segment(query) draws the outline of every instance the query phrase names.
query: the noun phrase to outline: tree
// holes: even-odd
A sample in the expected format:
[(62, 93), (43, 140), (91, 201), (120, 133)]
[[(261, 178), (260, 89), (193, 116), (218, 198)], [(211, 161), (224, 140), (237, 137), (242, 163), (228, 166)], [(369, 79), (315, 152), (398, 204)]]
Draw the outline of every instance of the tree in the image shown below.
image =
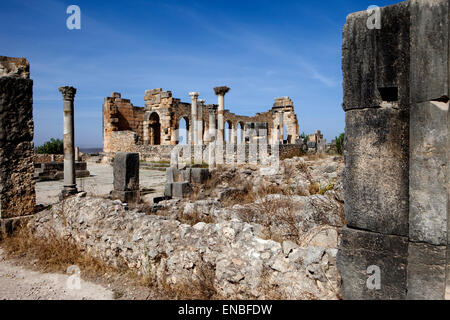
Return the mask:
[(336, 147), (338, 154), (342, 155), (344, 152), (344, 144), (345, 134), (343, 133), (338, 136), (340, 137), (335, 137), (336, 141)]
[(40, 154), (62, 154), (64, 153), (63, 142), (61, 139), (57, 139), (51, 138), (50, 141), (45, 142), (44, 144), (40, 146), (35, 148), (35, 153)]
[(301, 138), (306, 142), (310, 141), (309, 140), (309, 136), (307, 136), (304, 132), (300, 135), (300, 139)]

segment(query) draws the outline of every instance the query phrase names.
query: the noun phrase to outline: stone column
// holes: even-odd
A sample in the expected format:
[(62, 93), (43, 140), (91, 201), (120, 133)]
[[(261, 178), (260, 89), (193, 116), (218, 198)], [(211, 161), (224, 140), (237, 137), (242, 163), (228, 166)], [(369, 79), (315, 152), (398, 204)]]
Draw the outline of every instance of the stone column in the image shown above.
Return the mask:
[(79, 147), (75, 147), (75, 160), (76, 162), (81, 161), (80, 158), (80, 154)]
[(231, 136), (230, 143), (236, 145), (237, 143), (237, 124), (233, 124), (231, 130)]
[(197, 113), (197, 120), (198, 140), (198, 144), (203, 145), (203, 108), (205, 101), (204, 99), (199, 100), (199, 101)]
[(281, 144), (285, 143), (284, 142), (284, 112), (282, 111), (280, 111), (278, 115), (279, 117), (279, 139)]
[(60, 198), (62, 199), (66, 197), (78, 193), (76, 186), (74, 147), (74, 99), (76, 92), (76, 88), (65, 86), (58, 89), (62, 93), (64, 102), (64, 187), (61, 193)]
[(216, 123), (217, 109), (217, 105), (208, 105), (209, 121), (209, 142), (211, 143), (216, 141)]
[(191, 92), (189, 94), (192, 100), (191, 107), (191, 118), (190, 135), (191, 139), (190, 143), (194, 145), (197, 144), (198, 138), (197, 116), (197, 100), (200, 94), (197, 92)]
[(231, 89), (225, 86), (221, 86), (223, 87), (218, 87), (214, 88), (215, 93), (218, 97), (218, 126), (217, 143), (220, 144), (224, 144), (224, 115), (225, 105), (224, 100), (225, 94)]

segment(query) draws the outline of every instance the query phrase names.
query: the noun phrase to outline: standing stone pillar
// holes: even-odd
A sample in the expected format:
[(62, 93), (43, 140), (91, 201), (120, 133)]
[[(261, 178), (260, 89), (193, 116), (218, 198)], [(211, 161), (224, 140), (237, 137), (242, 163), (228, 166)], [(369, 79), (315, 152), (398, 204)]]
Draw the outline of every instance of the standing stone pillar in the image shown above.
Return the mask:
[(190, 130), (191, 144), (195, 145), (198, 144), (198, 136), (197, 115), (197, 100), (200, 94), (197, 92), (191, 92), (189, 94), (192, 100), (191, 107), (191, 123)]
[(224, 98), (226, 93), (231, 89), (225, 86), (221, 86), (223, 87), (218, 87), (214, 88), (215, 93), (218, 97), (218, 122), (217, 143), (220, 144), (224, 144), (224, 130), (225, 126), (224, 119), (224, 113), (225, 107)]
[(282, 111), (280, 111), (278, 115), (279, 117), (279, 139), (281, 144), (285, 143), (284, 142), (284, 112)]
[(75, 160), (76, 162), (81, 161), (80, 158), (80, 154), (79, 147), (75, 147)]
[(211, 143), (215, 141), (216, 141), (216, 125), (217, 109), (217, 105), (208, 105), (209, 121), (209, 142)]
[(349, 15), (344, 30), (343, 52), (344, 98), (343, 107), (346, 113), (344, 198), (347, 225), (343, 230), (337, 260), (337, 266), (342, 278), (342, 294), (344, 299), (445, 299), (447, 282), (450, 276), (449, 255), (449, 156), (449, 57), (448, 53), (449, 35), (449, 0), (426, 1), (411, 0), (379, 9), (383, 30), (367, 29), (367, 23), (370, 13), (366, 11)]
[(233, 124), (231, 130), (231, 137), (230, 141), (233, 145), (237, 145), (237, 124)]
[(33, 214), (36, 206), (34, 171), (34, 154), (33, 141), (34, 133), (33, 110), (33, 81), (29, 76), (29, 62), (23, 58), (13, 58), (0, 56), (0, 174), (0, 239), (2, 235), (2, 230), (11, 219)]
[(74, 135), (74, 99), (76, 92), (76, 88), (65, 86), (58, 89), (62, 93), (64, 102), (64, 141), (63, 139), (64, 147), (64, 187), (61, 193), (60, 198), (62, 199), (68, 196), (76, 194), (78, 191), (76, 187), (75, 162)]
[(140, 198), (139, 183), (139, 153), (117, 153), (114, 159), (113, 171), (114, 179), (114, 188), (111, 192), (111, 196), (113, 199), (117, 199), (125, 203), (139, 203)]
[(198, 144), (203, 145), (203, 125), (204, 127), (203, 120), (203, 108), (205, 101), (204, 99), (200, 99), (199, 102), (197, 112), (197, 121), (198, 129), (197, 127), (198, 133)]

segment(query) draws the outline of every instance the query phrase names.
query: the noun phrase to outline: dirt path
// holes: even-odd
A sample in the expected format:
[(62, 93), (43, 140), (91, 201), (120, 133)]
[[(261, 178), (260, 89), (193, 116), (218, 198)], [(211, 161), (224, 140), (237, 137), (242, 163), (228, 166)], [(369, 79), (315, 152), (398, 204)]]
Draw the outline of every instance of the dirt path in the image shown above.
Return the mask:
[[(11, 261), (5, 260), (2, 250), (0, 248), (0, 300), (108, 300), (113, 299), (113, 292), (99, 285), (81, 280), (79, 290), (69, 288), (67, 283), (70, 275), (66, 275), (53, 273), (43, 273), (32, 271), (17, 265)], [(68, 283), (74, 283), (73, 281)]]

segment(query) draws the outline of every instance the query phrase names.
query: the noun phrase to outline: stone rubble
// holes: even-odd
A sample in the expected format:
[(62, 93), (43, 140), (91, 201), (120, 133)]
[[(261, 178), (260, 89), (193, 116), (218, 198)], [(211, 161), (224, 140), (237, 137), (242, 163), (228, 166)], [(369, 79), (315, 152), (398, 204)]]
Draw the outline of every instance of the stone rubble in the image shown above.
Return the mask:
[[(344, 224), (339, 196), (339, 189), (309, 196), (298, 196), (268, 195), (252, 203), (227, 207), (218, 199), (206, 199), (194, 201), (180, 199), (163, 201), (152, 208), (153, 213), (147, 214), (138, 208), (132, 209), (125, 206), (122, 202), (83, 196), (72, 197), (37, 215), (29, 224), (38, 236), (44, 237), (54, 231), (59, 236), (74, 240), (88, 252), (113, 266), (129, 268), (161, 285), (168, 286), (181, 286), (193, 283), (211, 283), (217, 296), (226, 299), (340, 299), (340, 279), (336, 266), (336, 257), (340, 229)], [(283, 221), (277, 226), (274, 220), (269, 222), (269, 233), (266, 226), (257, 219), (246, 222), (239, 213), (243, 208), (250, 210), (260, 202), (281, 200), (290, 203), (294, 209), (294, 222), (300, 233), (294, 237), (284, 236), (275, 240), (268, 236), (278, 228), (283, 236)], [(305, 162), (316, 176), (328, 184), (329, 172), (318, 173), (323, 168), (336, 168), (338, 175), (343, 166), (342, 161), (336, 162), (330, 157), (319, 161), (305, 161), (299, 158), (282, 162), (283, 166)], [(260, 176), (257, 170), (238, 168), (239, 173), (263, 181), (282, 182), (287, 178), (284, 173), (272, 176)], [(192, 225), (184, 224), (177, 220), (176, 211), (189, 215), (209, 216), (211, 220), (199, 219)], [(227, 174), (234, 168), (222, 171)], [(213, 273), (205, 272), (209, 268)]]

